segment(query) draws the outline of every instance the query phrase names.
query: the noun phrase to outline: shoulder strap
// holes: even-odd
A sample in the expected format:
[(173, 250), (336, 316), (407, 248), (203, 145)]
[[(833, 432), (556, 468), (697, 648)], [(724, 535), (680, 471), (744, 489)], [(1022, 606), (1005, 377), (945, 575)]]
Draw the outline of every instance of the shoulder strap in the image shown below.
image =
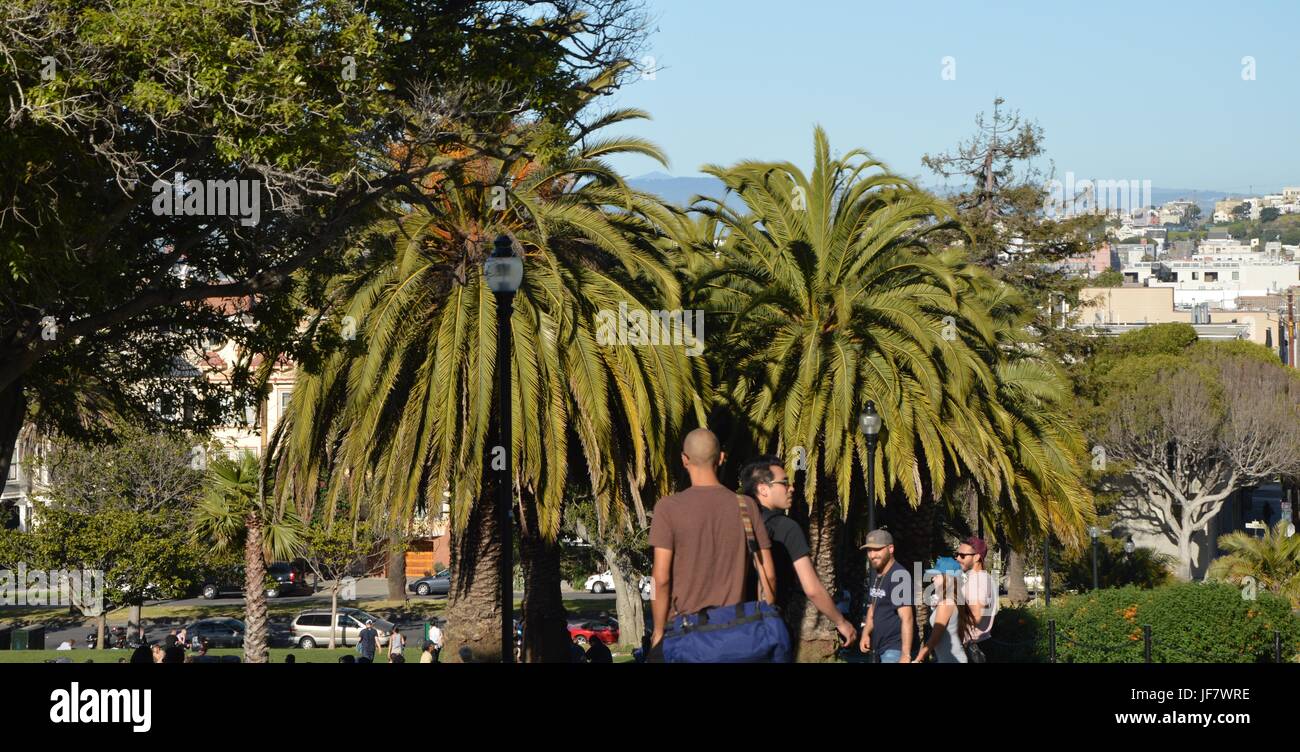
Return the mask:
[(745, 540), (755, 569), (760, 587), (760, 598), (767, 600), (763, 595), (765, 591), (774, 602), (775, 598), (775, 587), (768, 581), (767, 574), (761, 563), (760, 550), (757, 542), (745, 497), (737, 494)]

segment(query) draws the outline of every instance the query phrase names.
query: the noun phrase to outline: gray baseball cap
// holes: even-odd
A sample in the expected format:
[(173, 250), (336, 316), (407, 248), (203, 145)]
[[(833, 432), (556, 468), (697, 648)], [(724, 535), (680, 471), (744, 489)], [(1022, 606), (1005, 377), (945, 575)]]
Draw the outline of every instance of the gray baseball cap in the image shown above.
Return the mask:
[(859, 549), (868, 549), (881, 548), (895, 544), (892, 535), (887, 531), (882, 529), (878, 529), (869, 532), (866, 539), (866, 543)]

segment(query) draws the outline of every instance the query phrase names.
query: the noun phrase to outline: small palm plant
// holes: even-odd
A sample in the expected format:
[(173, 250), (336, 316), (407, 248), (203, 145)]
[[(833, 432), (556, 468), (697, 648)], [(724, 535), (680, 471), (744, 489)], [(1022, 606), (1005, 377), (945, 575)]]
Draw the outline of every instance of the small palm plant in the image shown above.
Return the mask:
[(1227, 554), (1216, 559), (1207, 571), (1207, 579), (1228, 581), (1238, 585), (1251, 581), (1266, 590), (1289, 599), (1293, 608), (1300, 608), (1300, 535), (1288, 535), (1288, 520), (1282, 519), (1262, 537), (1241, 531), (1218, 537), (1218, 546)]
[(262, 664), (268, 660), (266, 581), (268, 560), (288, 560), (296, 557), (303, 547), (304, 526), (294, 512), (279, 513), (268, 499), (259, 481), (260, 463), (250, 451), (236, 458), (220, 457), (210, 465), (205, 498), (198, 506), (193, 526), (195, 539), (212, 547), (214, 551), (225, 552), (242, 548), (244, 553), (246, 624), (244, 644), (245, 662)]

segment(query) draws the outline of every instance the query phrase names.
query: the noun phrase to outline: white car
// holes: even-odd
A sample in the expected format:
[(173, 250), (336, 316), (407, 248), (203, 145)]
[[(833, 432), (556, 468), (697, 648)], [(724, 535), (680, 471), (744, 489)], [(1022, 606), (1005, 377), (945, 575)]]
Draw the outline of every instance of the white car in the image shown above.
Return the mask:
[(603, 573), (590, 576), (585, 582), (584, 589), (595, 594), (602, 594), (606, 592), (612, 592), (615, 587), (611, 572), (607, 570)]
[[(585, 582), (584, 589), (595, 594), (601, 594), (615, 591), (615, 584), (611, 572), (607, 570), (603, 573), (590, 576)], [(639, 583), (639, 587), (644, 597), (649, 597), (651, 588), (651, 581), (649, 576), (642, 576)]]

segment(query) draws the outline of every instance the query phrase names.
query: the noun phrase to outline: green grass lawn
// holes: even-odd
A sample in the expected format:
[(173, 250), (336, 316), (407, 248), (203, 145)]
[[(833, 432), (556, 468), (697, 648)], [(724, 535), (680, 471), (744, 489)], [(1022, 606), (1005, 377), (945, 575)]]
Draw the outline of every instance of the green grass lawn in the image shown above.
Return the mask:
[[(244, 607), (242, 599), (224, 599), (200, 606), (153, 605), (142, 607), (142, 619), (154, 622), (182, 624), (205, 618), (228, 617), (243, 619)], [(398, 601), (375, 597), (339, 603), (340, 607), (358, 608), (382, 616), (398, 610), (408, 619), (416, 620), (442, 614), (445, 608), (446, 599), (414, 599)], [(11, 606), (0, 608), (0, 626), (43, 624), (56, 630), (89, 621), (83, 617), (69, 615), (67, 607), (22, 607)], [(306, 609), (329, 608), (329, 603), (285, 603), (272, 600), (268, 602), (268, 616), (289, 618)], [(108, 624), (125, 624), (129, 609), (121, 608), (108, 613)]]
[[(0, 650), (0, 663), (41, 663), (47, 660), (69, 657), (74, 663), (85, 663), (88, 659), (96, 663), (117, 663), (121, 660), (129, 660), (132, 650), (103, 650), (77, 649), (69, 651), (44, 650), (22, 651)], [(356, 655), (355, 648), (321, 649), (306, 650), (281, 648), (272, 648), (270, 652), (270, 662), (283, 663), (287, 654), (293, 653), (296, 663), (336, 663), (342, 655)], [(243, 655), (242, 649), (215, 649), (209, 651), (209, 655)], [(613, 659), (615, 663), (631, 663), (633, 659), (630, 653), (620, 653), (615, 650)], [(405, 654), (408, 663), (418, 663), (419, 651), (409, 646)], [(386, 663), (386, 652), (381, 657)]]

